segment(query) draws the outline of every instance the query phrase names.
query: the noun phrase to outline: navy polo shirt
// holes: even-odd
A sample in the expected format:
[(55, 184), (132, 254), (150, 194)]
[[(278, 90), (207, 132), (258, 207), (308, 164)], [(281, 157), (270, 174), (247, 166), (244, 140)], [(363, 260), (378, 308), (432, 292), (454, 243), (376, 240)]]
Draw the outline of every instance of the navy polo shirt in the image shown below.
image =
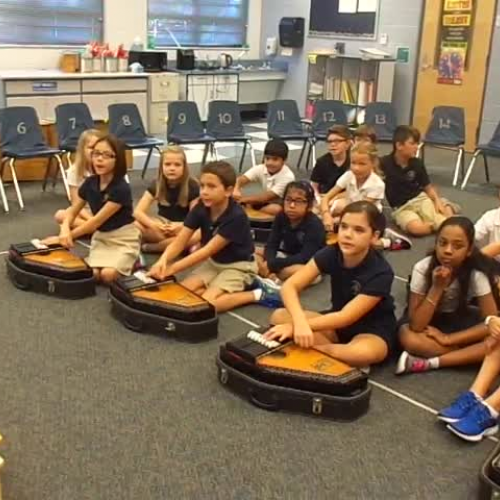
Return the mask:
[(79, 197), (87, 202), (93, 215), (97, 214), (108, 201), (121, 205), (120, 209), (100, 226), (99, 230), (105, 232), (112, 231), (134, 222), (133, 213), (133, 203), (131, 190), (129, 185), (124, 178), (113, 179), (104, 190), (100, 190), (100, 178), (96, 175), (92, 175), (84, 180), (78, 191)]
[(210, 209), (205, 206), (201, 201), (189, 212), (184, 222), (185, 226), (193, 230), (201, 229), (201, 240), (202, 246), (207, 244), (214, 236), (218, 234), (229, 242), (224, 248), (211, 258), (216, 262), (222, 264), (244, 261), (254, 261), (254, 246), (248, 217), (242, 207), (230, 198), (228, 206), (224, 212), (215, 220), (212, 220)]
[(317, 160), (312, 172), (310, 180), (318, 184), (320, 194), (324, 194), (334, 187), (337, 181), (350, 167), (350, 157), (348, 153), (345, 162), (339, 166), (334, 163), (333, 157), (329, 152)]
[[(167, 219), (170, 221), (179, 222), (184, 220), (189, 211), (189, 204), (199, 196), (199, 184), (194, 180), (189, 178), (188, 191), (188, 205), (185, 207), (179, 205), (178, 200), (180, 192), (180, 186), (170, 187), (167, 184), (166, 195), (166, 200), (168, 200), (168, 205), (157, 200), (158, 204), (158, 215)], [(153, 181), (150, 185), (147, 190), (152, 196), (156, 198), (157, 186), (157, 182)]]

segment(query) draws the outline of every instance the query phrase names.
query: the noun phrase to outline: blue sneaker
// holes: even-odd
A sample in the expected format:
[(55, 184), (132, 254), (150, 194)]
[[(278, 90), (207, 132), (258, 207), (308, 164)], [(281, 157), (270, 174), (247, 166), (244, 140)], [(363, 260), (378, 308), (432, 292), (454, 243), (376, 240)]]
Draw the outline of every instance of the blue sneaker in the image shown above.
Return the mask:
[(263, 278), (259, 276), (256, 276), (254, 283), (256, 284), (256, 288), (260, 288), (266, 290), (267, 293), (273, 294), (277, 294), (279, 295), (281, 290), (281, 286), (277, 283), (271, 279), (267, 278)]
[(453, 423), (457, 422), (466, 416), (469, 411), (482, 400), (471, 391), (461, 393), (456, 400), (449, 406), (443, 409), (438, 413), (437, 418), (442, 421), (448, 423)]
[(274, 309), (280, 308), (284, 307), (280, 294), (268, 289), (264, 287), (261, 287), (262, 295), (260, 299), (257, 303), (266, 307)]
[(462, 419), (457, 422), (453, 423), (447, 425), (447, 428), (452, 432), (463, 439), (470, 442), (479, 442), (483, 437), (492, 435), (498, 432), (498, 424), (497, 419), (492, 416), (487, 406), (481, 402), (478, 402)]

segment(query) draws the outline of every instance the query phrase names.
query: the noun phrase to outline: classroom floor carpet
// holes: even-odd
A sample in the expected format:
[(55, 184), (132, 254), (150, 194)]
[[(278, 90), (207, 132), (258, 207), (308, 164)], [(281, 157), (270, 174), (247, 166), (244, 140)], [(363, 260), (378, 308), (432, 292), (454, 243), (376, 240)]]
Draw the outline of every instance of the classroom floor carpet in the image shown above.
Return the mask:
[[(6, 438), (0, 449), (7, 463), (2, 476), (5, 500), (28, 500), (293, 499), (471, 499), (476, 495), (478, 469), (496, 442), (490, 438), (474, 446), (458, 440), (437, 423), (434, 413), (469, 385), (477, 369), (447, 370), (395, 378), (393, 361), (372, 371), (373, 392), (369, 412), (354, 423), (340, 423), (299, 415), (266, 412), (224, 390), (218, 383), (214, 361), (218, 343), (245, 333), (252, 324), (267, 325), (270, 310), (252, 305), (220, 316), (219, 339), (196, 345), (130, 332), (110, 316), (106, 292), (101, 289), (96, 297), (78, 301), (69, 301), (18, 291), (0, 272), (0, 432)], [(12, 187), (7, 188), (12, 213), (0, 215), (0, 252), (11, 244), (54, 233), (57, 229), (51, 218), (54, 211), (66, 204), (61, 185), (42, 194), (39, 183), (22, 184), (26, 210), (18, 212)], [(497, 185), (500, 181), (500, 163), (490, 162), (492, 182), (485, 185), (482, 167), (478, 165), (465, 192), (450, 187), (455, 156), (449, 152), (429, 149), (426, 156), (429, 172), (442, 193), (462, 205), (464, 212), (475, 221), (483, 211), (498, 206)], [(413, 250), (386, 254), (397, 275), (393, 290), (399, 312), (404, 307), (407, 277), (414, 262), (423, 257), (433, 239), (414, 240)], [(303, 301), (308, 308), (321, 309), (327, 305), (329, 293), (328, 279), (304, 292)], [(145, 188), (139, 173), (144, 155), (138, 154), (130, 177), (136, 200)], [(236, 164), (240, 149), (224, 145), (219, 153)], [(154, 157), (146, 178), (155, 178), (157, 161)], [(298, 149), (292, 149), (290, 163), (293, 168), (298, 158)], [(248, 131), (263, 132), (261, 123)], [(303, 165), (299, 175), (307, 175)]]

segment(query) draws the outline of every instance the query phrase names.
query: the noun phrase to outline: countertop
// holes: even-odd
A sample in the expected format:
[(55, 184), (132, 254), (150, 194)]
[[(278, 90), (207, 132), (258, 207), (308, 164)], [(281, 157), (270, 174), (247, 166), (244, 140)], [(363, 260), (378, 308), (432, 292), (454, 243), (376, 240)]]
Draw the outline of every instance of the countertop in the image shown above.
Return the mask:
[(147, 73), (116, 72), (112, 73), (103, 72), (89, 73), (66, 73), (59, 70), (6, 70), (4, 71), (0, 71), (0, 79), (9, 80), (22, 80), (45, 79), (90, 79), (95, 78), (99, 79), (126, 78), (146, 78), (150, 75)]

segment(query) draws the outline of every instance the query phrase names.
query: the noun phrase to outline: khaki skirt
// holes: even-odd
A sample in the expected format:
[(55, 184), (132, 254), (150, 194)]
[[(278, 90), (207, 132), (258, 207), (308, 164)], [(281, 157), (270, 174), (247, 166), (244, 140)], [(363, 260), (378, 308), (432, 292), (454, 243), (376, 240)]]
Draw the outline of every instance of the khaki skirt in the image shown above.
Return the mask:
[(130, 275), (134, 265), (139, 256), (140, 250), (140, 230), (132, 223), (115, 230), (105, 232), (101, 231), (97, 231), (92, 235), (90, 251), (86, 261), (89, 266), (93, 268), (109, 268), (116, 269), (121, 275)]

